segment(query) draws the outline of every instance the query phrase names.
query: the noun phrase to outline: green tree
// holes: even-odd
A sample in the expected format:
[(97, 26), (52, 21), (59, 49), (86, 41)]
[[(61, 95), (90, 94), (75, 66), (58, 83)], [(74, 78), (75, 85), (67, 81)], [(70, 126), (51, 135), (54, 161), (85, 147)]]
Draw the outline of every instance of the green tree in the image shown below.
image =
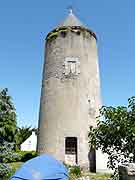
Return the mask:
[(135, 97), (133, 97), (128, 99), (128, 106), (126, 107), (122, 106), (114, 107), (107, 107), (103, 106), (100, 110), (100, 115), (98, 119), (97, 126), (97, 128), (94, 128), (90, 127), (89, 135), (89, 145), (97, 149), (99, 148), (101, 149), (103, 153), (107, 153), (109, 156), (108, 167), (112, 168), (113, 169), (117, 168), (118, 163), (129, 162), (135, 161)]
[(8, 89), (6, 88), (0, 91), (0, 137), (9, 142), (13, 142), (14, 141), (14, 137), (17, 127), (16, 115), (15, 108), (13, 104), (11, 96), (8, 95)]

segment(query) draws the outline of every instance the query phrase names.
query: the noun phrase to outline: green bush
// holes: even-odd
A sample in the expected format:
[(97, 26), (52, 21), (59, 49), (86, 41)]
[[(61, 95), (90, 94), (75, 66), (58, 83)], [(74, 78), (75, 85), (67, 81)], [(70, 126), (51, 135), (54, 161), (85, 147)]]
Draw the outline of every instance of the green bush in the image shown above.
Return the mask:
[(17, 153), (21, 155), (21, 160), (19, 161), (25, 162), (37, 156), (37, 153), (34, 151), (18, 151)]
[(72, 166), (70, 167), (69, 168), (69, 174), (71, 175), (75, 175), (76, 177), (80, 177), (82, 173), (81, 174), (81, 170), (80, 166)]
[(8, 177), (12, 172), (12, 168), (9, 168), (11, 167), (3, 163), (0, 163), (0, 179), (2, 179)]
[(22, 158), (22, 155), (14, 152), (10, 152), (12, 153), (12, 156), (9, 154), (3, 158), (3, 162), (6, 163), (16, 162), (20, 162)]

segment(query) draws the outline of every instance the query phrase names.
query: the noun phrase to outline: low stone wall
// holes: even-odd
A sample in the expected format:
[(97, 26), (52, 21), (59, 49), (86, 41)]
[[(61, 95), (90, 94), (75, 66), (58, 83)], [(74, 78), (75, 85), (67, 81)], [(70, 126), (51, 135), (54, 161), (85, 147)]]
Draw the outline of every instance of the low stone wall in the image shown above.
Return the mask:
[(135, 163), (128, 163), (130, 164), (125, 164), (121, 165), (118, 167), (120, 180), (135, 180)]

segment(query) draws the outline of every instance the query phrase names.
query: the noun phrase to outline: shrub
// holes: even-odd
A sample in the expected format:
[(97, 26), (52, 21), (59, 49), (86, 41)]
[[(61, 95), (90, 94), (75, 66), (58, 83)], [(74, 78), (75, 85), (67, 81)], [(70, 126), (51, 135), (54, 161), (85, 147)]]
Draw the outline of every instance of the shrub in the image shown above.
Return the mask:
[(0, 179), (2, 179), (6, 177), (10, 177), (8, 176), (12, 173), (12, 169), (7, 165), (3, 163), (0, 163)]
[(71, 166), (69, 169), (69, 174), (71, 175), (75, 175), (76, 177), (80, 177), (81, 175), (81, 170), (80, 166)]
[(19, 151), (17, 153), (22, 156), (21, 157), (20, 161), (25, 162), (37, 156), (37, 153), (34, 151)]
[(11, 151), (12, 155), (10, 154), (5, 157), (4, 156), (3, 162), (6, 163), (17, 162), (21, 161), (22, 155), (17, 153), (12, 152), (14, 153), (12, 153)]
[(0, 179), (4, 179), (4, 178), (9, 176), (12, 172), (12, 169), (6, 164), (4, 163), (7, 162), (10, 158), (10, 160), (13, 159), (14, 155), (15, 155), (13, 151), (14, 143), (10, 143), (3, 140), (5, 139), (0, 139)]

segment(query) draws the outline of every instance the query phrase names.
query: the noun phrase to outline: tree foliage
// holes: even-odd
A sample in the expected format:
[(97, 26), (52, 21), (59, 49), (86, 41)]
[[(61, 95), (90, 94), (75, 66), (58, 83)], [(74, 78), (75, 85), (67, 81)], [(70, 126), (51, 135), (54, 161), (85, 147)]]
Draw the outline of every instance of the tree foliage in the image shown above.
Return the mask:
[(7, 159), (11, 161), (15, 159), (17, 156), (19, 157), (16, 153), (15, 154), (13, 150), (14, 146), (14, 143), (10, 143), (1, 138), (0, 139), (0, 179), (4, 179), (2, 178), (7, 177), (11, 174), (12, 170), (12, 169), (7, 163), (6, 165)]
[(103, 106), (100, 110), (100, 115), (97, 122), (97, 128), (94, 128), (90, 127), (89, 137), (89, 141), (90, 145), (97, 149), (99, 148), (101, 149), (103, 153), (108, 153), (109, 157), (108, 167), (115, 169), (119, 163), (135, 161), (135, 97), (132, 97), (128, 99), (128, 105), (127, 107), (123, 106), (113, 107), (109, 107)]
[(15, 108), (13, 104), (11, 96), (8, 95), (8, 89), (4, 88), (6, 89), (1, 90), (0, 93), (0, 137), (1, 137), (5, 140), (9, 142), (13, 142), (14, 141), (14, 137), (16, 130), (17, 126), (16, 115)]

